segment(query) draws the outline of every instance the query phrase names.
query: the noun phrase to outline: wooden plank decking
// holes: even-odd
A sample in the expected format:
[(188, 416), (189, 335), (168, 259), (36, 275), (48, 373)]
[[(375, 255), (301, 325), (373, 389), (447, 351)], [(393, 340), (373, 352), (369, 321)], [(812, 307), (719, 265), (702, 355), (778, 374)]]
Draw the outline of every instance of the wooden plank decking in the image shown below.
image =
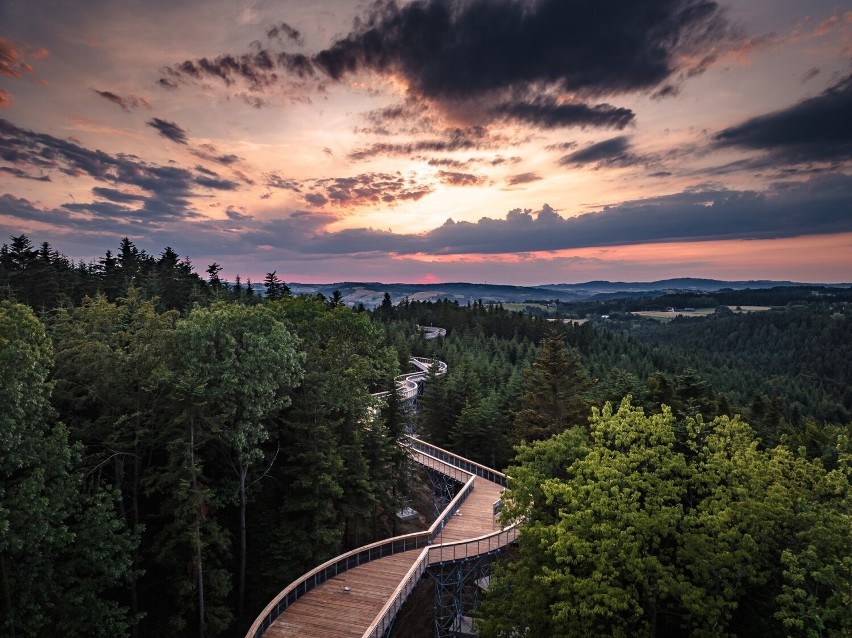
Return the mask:
[[(420, 556), (423, 550), (412, 550), (379, 559), (351, 569), (329, 580), (303, 596), (284, 611), (264, 633), (264, 638), (360, 638), (369, 627), (405, 576)], [(493, 503), (499, 499), (503, 487), (477, 476), (472, 491), (460, 508), (434, 540), (433, 545), (456, 542), (485, 535), (500, 529), (493, 516)], [(447, 473), (458, 472), (456, 468), (446, 465)], [(346, 593), (343, 587), (350, 587)]]
[[(360, 638), (380, 611), (423, 550), (412, 550), (374, 561), (347, 571), (321, 585), (295, 602), (265, 631), (264, 638)], [(343, 587), (349, 587), (350, 591), (345, 593)]]

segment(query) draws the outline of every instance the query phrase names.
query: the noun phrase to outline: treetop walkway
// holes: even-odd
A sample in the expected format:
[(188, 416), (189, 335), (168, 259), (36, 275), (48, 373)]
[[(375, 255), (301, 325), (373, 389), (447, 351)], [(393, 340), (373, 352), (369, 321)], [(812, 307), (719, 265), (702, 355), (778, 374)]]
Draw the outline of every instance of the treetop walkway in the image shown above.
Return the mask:
[[(502, 529), (496, 521), (502, 493), (507, 484), (505, 475), (414, 437), (407, 436), (399, 443), (410, 451), (411, 459), (428, 470), (463, 485), (428, 530), (395, 537), (352, 550), (323, 563), (286, 587), (262, 611), (246, 634), (248, 638), (377, 638), (387, 635), (400, 608), (427, 570), (461, 563), (494, 554), (516, 540), (518, 531), (514, 525)], [(420, 371), (397, 378), (397, 387), (413, 382), (416, 389), (435, 361), (414, 357), (411, 362)], [(446, 365), (438, 361), (440, 371), (446, 372)]]

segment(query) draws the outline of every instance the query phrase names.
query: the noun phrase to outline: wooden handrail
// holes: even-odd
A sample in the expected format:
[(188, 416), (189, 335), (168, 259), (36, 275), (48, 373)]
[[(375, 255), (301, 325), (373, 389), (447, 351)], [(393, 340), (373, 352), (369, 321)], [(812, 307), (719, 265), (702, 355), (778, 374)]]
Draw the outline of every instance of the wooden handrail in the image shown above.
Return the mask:
[[(402, 552), (423, 548), (421, 553), (362, 638), (380, 638), (429, 565), (466, 559), (470, 557), (499, 550), (516, 539), (518, 532), (514, 525), (476, 538), (435, 545), (431, 544), (474, 489), (476, 476), (506, 487), (507, 480), (504, 474), (416, 438), (407, 435), (399, 444), (417, 452), (413, 460), (426, 467), (440, 472), (464, 485), (428, 530), (395, 537), (357, 548), (329, 560), (308, 572), (285, 588), (267, 605), (248, 630), (247, 638), (259, 638), (282, 612), (302, 596), (334, 576), (367, 562)], [(422, 371), (400, 375), (394, 379), (397, 386), (404, 385), (403, 398), (410, 398), (417, 393), (417, 381), (423, 380), (436, 360), (412, 356), (411, 361)], [(437, 360), (439, 376), (447, 373), (447, 364)], [(372, 395), (378, 399), (387, 397), (391, 392), (383, 392)], [(499, 499), (491, 508), (496, 512), (501, 503)]]
[(446, 462), (472, 474), (479, 476), (497, 484), (504, 488), (508, 486), (508, 480), (505, 474), (492, 469), (480, 464), (467, 459), (449, 451), (410, 435), (404, 435), (404, 440), (406, 444), (422, 452)]
[[(428, 530), (391, 538), (355, 549), (333, 558), (310, 571), (281, 591), (264, 609), (246, 633), (247, 638), (259, 638), (281, 613), (302, 596), (330, 578), (367, 562), (402, 552), (420, 548), (428, 545), (458, 510), (463, 502), (474, 488), (475, 476), (465, 472), (467, 479), (463, 487)], [(423, 465), (439, 471), (446, 469), (450, 471), (446, 474), (456, 480), (458, 468), (453, 465), (419, 451), (425, 462)]]

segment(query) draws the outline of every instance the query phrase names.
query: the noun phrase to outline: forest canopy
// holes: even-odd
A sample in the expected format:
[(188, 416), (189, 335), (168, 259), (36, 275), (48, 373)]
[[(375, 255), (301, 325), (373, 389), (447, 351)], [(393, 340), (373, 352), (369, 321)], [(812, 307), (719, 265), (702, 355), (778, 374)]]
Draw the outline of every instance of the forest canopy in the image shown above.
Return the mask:
[[(220, 280), (221, 265), (209, 264), (204, 279), (170, 247), (155, 257), (122, 239), (117, 253), (88, 264), (71, 262), (47, 243), (37, 248), (22, 234), (0, 250), (0, 635), (30, 636), (57, 630), (68, 636), (240, 636), (256, 614), (287, 582), (342, 551), (397, 533), (395, 515), (419, 482), (396, 441), (405, 430), (512, 476), (504, 521), (522, 521), (514, 559), (499, 567), (477, 618), (481, 635), (742, 635), (747, 629), (764, 635), (839, 636), (851, 630), (850, 416), (852, 412), (852, 312), (845, 292), (755, 291), (758, 298), (785, 300), (761, 313), (718, 312), (660, 323), (618, 311), (583, 322), (555, 321), (490, 303), (390, 301), (371, 311), (346, 306), (341, 296), (295, 296), (274, 271), (261, 287)], [(396, 404), (376, 413), (372, 393), (388, 389), (413, 354), (445, 361), (449, 372), (428, 375), (415, 414), (403, 414)], [(442, 326), (447, 336), (427, 341), (417, 325)]]

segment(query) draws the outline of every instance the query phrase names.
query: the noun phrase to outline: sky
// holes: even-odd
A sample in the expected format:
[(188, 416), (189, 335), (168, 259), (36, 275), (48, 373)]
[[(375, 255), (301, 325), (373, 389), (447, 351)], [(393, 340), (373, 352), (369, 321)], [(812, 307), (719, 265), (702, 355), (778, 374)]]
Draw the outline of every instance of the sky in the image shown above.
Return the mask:
[(373, 281), (418, 283), (460, 281), (529, 285), (597, 280), (645, 281), (684, 276), (737, 280), (764, 279), (835, 283), (852, 281), (852, 15), (848, 2), (815, 0), (416, 0), (412, 2), (169, 0), (0, 0), (0, 242), (25, 232), (36, 245), (46, 241), (71, 259), (97, 260), (127, 237), (155, 257), (169, 245), (201, 274), (215, 261), (226, 278), (259, 281), (273, 269), (284, 282)]

